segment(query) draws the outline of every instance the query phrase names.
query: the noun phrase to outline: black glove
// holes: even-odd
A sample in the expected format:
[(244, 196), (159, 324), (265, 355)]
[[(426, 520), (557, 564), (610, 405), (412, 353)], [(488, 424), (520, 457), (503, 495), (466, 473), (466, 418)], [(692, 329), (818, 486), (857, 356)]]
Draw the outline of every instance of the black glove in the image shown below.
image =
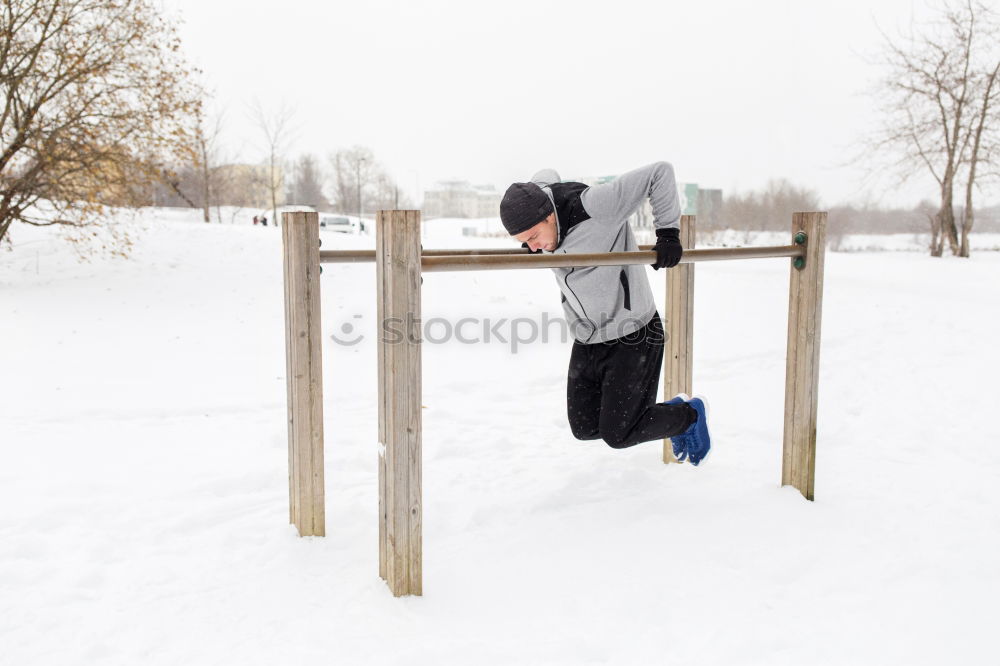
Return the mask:
[(663, 229), (657, 229), (656, 234), (657, 240), (654, 248), (657, 254), (657, 258), (656, 263), (651, 266), (656, 270), (663, 267), (672, 268), (678, 264), (682, 256), (683, 251), (679, 239), (679, 230), (675, 228), (667, 228)]
[[(529, 245), (526, 243), (522, 243), (521, 247), (524, 249), (529, 249), (529, 252), (531, 252)], [(533, 253), (541, 253), (541, 248), (538, 248), (540, 249), (534, 251)]]

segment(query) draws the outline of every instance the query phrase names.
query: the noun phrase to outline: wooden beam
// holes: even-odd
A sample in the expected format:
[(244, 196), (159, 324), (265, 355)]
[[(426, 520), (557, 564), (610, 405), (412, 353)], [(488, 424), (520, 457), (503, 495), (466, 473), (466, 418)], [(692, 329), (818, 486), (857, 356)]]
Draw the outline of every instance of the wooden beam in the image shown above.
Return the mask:
[[(667, 336), (664, 348), (664, 399), (668, 400), (679, 393), (691, 394), (693, 378), (693, 314), (694, 292), (694, 263), (684, 263), (670, 269), (665, 269)], [(680, 240), (686, 254), (695, 247), (696, 216), (683, 215), (680, 220)], [(678, 463), (673, 453), (671, 442), (668, 437), (663, 443), (663, 463)]]
[(805, 238), (798, 238), (807, 250), (804, 256), (791, 262), (786, 370), (785, 416), (783, 446), (782, 485), (793, 485), (808, 500), (814, 500), (816, 433), (823, 280), (827, 215), (824, 211), (793, 214), (792, 233), (794, 243), (798, 234), (805, 233)]
[(422, 594), (422, 454), (420, 314), (421, 253), (420, 240), (420, 211), (379, 211), (376, 221), (376, 264), (380, 330), (378, 334), (379, 386), (379, 523), (380, 573), (395, 596)]
[(325, 510), (321, 330), (319, 235), (318, 213), (283, 213), (282, 232), (283, 247), (286, 347), (286, 374), (288, 409), (290, 522), (296, 526), (300, 536), (325, 536)]

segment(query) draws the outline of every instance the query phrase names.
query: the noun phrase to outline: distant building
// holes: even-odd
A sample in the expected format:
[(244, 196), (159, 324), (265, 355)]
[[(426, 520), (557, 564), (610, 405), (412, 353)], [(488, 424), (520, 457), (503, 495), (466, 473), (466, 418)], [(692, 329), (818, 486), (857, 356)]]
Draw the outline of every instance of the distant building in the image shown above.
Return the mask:
[(438, 183), (436, 188), (424, 191), (423, 214), (428, 218), (448, 217), (453, 218), (484, 218), (497, 217), (499, 213), (499, 206), (502, 195), (493, 186), (483, 185), (475, 186), (466, 181), (443, 181)]
[(698, 216), (697, 225), (703, 229), (713, 229), (721, 225), (721, 220), (723, 200), (723, 194), (721, 189), (699, 189), (697, 193), (697, 200), (694, 214)]

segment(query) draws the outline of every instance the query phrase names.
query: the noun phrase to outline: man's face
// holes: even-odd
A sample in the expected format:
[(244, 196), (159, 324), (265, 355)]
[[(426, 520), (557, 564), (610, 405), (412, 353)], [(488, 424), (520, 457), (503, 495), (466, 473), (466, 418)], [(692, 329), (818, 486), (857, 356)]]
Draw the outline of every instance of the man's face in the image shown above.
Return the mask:
[(548, 217), (535, 225), (529, 229), (514, 236), (515, 240), (522, 243), (526, 243), (531, 251), (534, 252), (540, 249), (550, 252), (554, 251), (557, 246), (557, 232), (555, 218), (555, 213), (551, 213)]

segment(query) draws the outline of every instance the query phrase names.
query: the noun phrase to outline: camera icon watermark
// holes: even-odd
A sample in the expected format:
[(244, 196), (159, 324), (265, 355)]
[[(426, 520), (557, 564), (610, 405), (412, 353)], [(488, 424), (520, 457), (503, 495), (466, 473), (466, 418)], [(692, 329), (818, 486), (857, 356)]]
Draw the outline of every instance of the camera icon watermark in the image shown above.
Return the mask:
[[(339, 328), (341, 336), (332, 333), (330, 337), (338, 344), (344, 346), (353, 346), (358, 344), (364, 339), (364, 335), (356, 331), (354, 324), (349, 321), (343, 323)], [(356, 319), (361, 319), (362, 315), (356, 314), (351, 318)]]

